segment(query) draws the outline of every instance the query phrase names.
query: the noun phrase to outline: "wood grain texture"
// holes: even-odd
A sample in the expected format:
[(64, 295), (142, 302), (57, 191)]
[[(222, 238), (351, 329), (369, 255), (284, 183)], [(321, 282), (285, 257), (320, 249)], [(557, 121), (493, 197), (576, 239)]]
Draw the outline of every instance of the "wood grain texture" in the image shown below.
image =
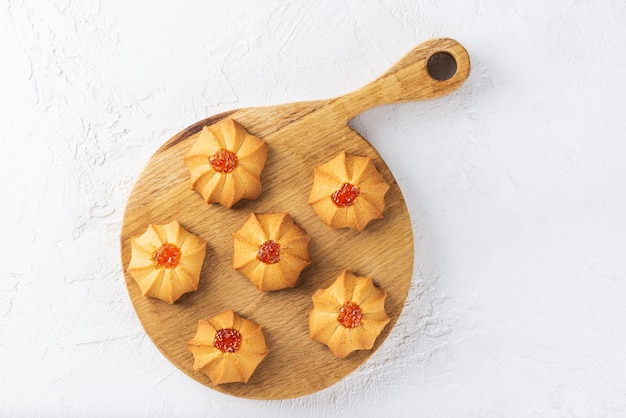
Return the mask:
[[(257, 399), (286, 399), (313, 393), (334, 384), (366, 361), (388, 336), (402, 311), (411, 283), (414, 256), (412, 226), (403, 196), (390, 170), (374, 148), (346, 125), (350, 119), (376, 105), (434, 98), (451, 93), (463, 83), (469, 74), (469, 57), (461, 45), (451, 39), (435, 39), (420, 45), (378, 79), (355, 92), (330, 100), (234, 110), (195, 123), (169, 140), (151, 157), (135, 185), (127, 203), (121, 235), (122, 264), (125, 271), (130, 260), (130, 240), (144, 232), (150, 222), (162, 224), (176, 218), (188, 231), (207, 240), (207, 251), (198, 291), (183, 296), (174, 306), (142, 296), (135, 281), (125, 272), (129, 296), (146, 332), (161, 352), (182, 371), (207, 386), (232, 395)], [(268, 160), (262, 175), (263, 191), (258, 200), (240, 202), (229, 210), (215, 204), (209, 205), (190, 187), (189, 174), (183, 159), (203, 126), (217, 122), (231, 116), (252, 134), (267, 141), (269, 150)], [(391, 320), (377, 340), (372, 350), (354, 353), (342, 360), (335, 358), (326, 347), (308, 338), (308, 315), (312, 307), (311, 295), (319, 288), (329, 286), (345, 268), (359, 275), (372, 277), (376, 285), (387, 291), (386, 309)], [(303, 271), (296, 288), (262, 293), (231, 266), (233, 248), (232, 233), (241, 227), (251, 212), (262, 213), (288, 211), (295, 222), (311, 236), (310, 252), (313, 263)], [(369, 156), (391, 187), (385, 198), (386, 206), (383, 218), (371, 222), (363, 232), (330, 229), (317, 217), (307, 202), (313, 178), (313, 167), (326, 162), (344, 150), (356, 155)], [(239, 314), (262, 325), (270, 352), (247, 384), (234, 383), (215, 387), (204, 374), (192, 370), (193, 358), (185, 346), (195, 333), (199, 319), (215, 316), (230, 308)], [(426, 63), (431, 54), (447, 51), (457, 62), (457, 73), (447, 81), (438, 81), (427, 74)]]

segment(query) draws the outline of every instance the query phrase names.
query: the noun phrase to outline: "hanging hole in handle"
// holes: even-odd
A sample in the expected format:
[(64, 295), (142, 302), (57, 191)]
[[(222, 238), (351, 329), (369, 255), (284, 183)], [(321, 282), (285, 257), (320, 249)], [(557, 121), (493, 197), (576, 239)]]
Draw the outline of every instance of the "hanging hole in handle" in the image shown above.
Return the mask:
[(457, 70), (457, 65), (456, 61), (452, 55), (446, 52), (438, 52), (430, 56), (427, 63), (427, 70), (430, 76), (436, 80), (441, 81), (447, 80), (453, 77)]

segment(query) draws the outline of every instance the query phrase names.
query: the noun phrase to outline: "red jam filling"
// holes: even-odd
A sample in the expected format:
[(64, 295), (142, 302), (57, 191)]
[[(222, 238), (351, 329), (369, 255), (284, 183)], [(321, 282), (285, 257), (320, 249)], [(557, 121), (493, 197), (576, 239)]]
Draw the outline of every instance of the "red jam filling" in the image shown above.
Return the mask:
[(241, 343), (241, 334), (235, 329), (228, 328), (217, 331), (213, 343), (214, 347), (218, 349), (224, 353), (233, 353), (239, 350)]
[(271, 264), (276, 263), (280, 260), (280, 244), (272, 240), (268, 240), (259, 246), (257, 257), (258, 259), (267, 264)]
[(166, 243), (159, 248), (153, 255), (153, 259), (156, 265), (156, 268), (175, 268), (179, 264), (181, 257), (181, 252), (179, 248), (174, 244)]
[(356, 303), (352, 302), (345, 302), (343, 306), (340, 308), (337, 320), (343, 327), (348, 328), (354, 328), (362, 325), (362, 318), (363, 314), (361, 309)]
[(221, 149), (213, 155), (209, 157), (209, 162), (213, 169), (218, 172), (229, 173), (233, 171), (237, 165), (238, 159), (235, 153), (222, 149)]
[(343, 183), (340, 188), (331, 195), (331, 199), (337, 207), (341, 208), (352, 205), (357, 197), (359, 196), (360, 192), (359, 188), (349, 183)]

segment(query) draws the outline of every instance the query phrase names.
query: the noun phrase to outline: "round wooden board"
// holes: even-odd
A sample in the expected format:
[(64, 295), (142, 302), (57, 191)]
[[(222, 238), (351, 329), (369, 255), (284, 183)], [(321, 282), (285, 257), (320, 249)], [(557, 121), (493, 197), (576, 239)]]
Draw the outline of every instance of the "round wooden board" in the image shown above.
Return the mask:
[[(403, 308), (411, 283), (414, 256), (412, 227), (406, 205), (396, 181), (384, 161), (370, 144), (347, 126), (348, 120), (376, 105), (437, 98), (450, 93), (461, 87), (469, 75), (470, 63), (467, 51), (456, 40), (441, 38), (427, 41), (416, 47), (380, 77), (357, 91), (330, 100), (236, 110), (198, 122), (172, 138), (152, 156), (129, 197), (124, 217), (121, 238), (122, 263), (125, 271), (130, 260), (130, 240), (144, 232), (150, 223), (163, 224), (176, 219), (189, 231), (205, 239), (208, 243), (198, 291), (185, 295), (174, 305), (143, 297), (135, 281), (126, 272), (125, 277), (130, 298), (147, 333), (158, 348), (171, 362), (191, 377), (211, 388), (236, 396), (259, 399), (286, 399), (313, 393), (334, 384), (364, 363), (380, 346), (391, 332)], [(199, 194), (190, 189), (189, 173), (183, 159), (203, 126), (217, 122), (226, 117), (232, 117), (250, 133), (267, 141), (269, 150), (268, 160), (262, 175), (263, 192), (257, 201), (241, 201), (229, 210), (214, 204), (206, 204)], [(344, 269), (370, 278), (387, 292), (385, 307), (391, 321), (378, 337), (372, 350), (355, 352), (344, 359), (336, 359), (325, 346), (309, 339), (308, 315), (312, 307), (311, 297), (316, 289), (329, 287)], [(301, 274), (298, 284), (292, 289), (261, 293), (231, 266), (233, 251), (232, 233), (240, 228), (251, 213), (287, 212), (311, 236), (310, 251), (312, 262)], [(385, 197), (386, 206), (383, 219), (372, 221), (362, 232), (330, 229), (318, 218), (307, 202), (313, 178), (313, 168), (328, 161), (342, 151), (370, 157), (391, 187)], [(185, 346), (196, 332), (198, 319), (214, 317), (229, 308), (263, 326), (270, 353), (261, 363), (247, 384), (235, 383), (215, 387), (205, 375), (193, 370), (193, 358)]]
[[(198, 291), (185, 295), (173, 305), (142, 296), (134, 279), (125, 271), (127, 288), (132, 302), (145, 330), (156, 346), (174, 365), (204, 385), (235, 396), (259, 399), (286, 399), (313, 393), (334, 384), (364, 363), (389, 335), (403, 308), (410, 285), (413, 267), (413, 234), (407, 208), (397, 184), (387, 166), (372, 146), (345, 125), (326, 128), (319, 126), (306, 132), (307, 141), (292, 135), (277, 135), (276, 130), (288, 131), (286, 125), (295, 124), (304, 116), (325, 103), (309, 102), (266, 108), (245, 109), (221, 115), (196, 123), (167, 142), (153, 155), (135, 185), (127, 204), (121, 237), (121, 252), (124, 271), (130, 260), (130, 240), (144, 232), (150, 223), (163, 224), (176, 218), (188, 231), (207, 240), (207, 251)], [(218, 205), (205, 203), (200, 195), (190, 188), (189, 174), (183, 159), (202, 126), (216, 122), (228, 115), (239, 122), (251, 133), (268, 141), (269, 157), (262, 176), (263, 192), (257, 201), (242, 201), (229, 210)], [(391, 320), (378, 338), (372, 350), (355, 352), (344, 359), (336, 359), (327, 347), (309, 338), (308, 315), (312, 307), (311, 297), (316, 289), (328, 287), (344, 269), (362, 276), (369, 276), (388, 293), (385, 308)], [(312, 260), (293, 289), (261, 293), (242, 275), (231, 267), (233, 248), (232, 233), (240, 228), (251, 212), (263, 213), (288, 211), (295, 222), (311, 236), (309, 248)], [(343, 150), (358, 155), (370, 156), (391, 187), (385, 198), (386, 206), (383, 218), (371, 222), (362, 233), (346, 229), (335, 230), (325, 225), (307, 203), (313, 176), (313, 167), (329, 160)], [(198, 320), (215, 316), (230, 308), (239, 314), (262, 325), (270, 352), (247, 384), (237, 383), (214, 386), (205, 375), (193, 369), (193, 357), (185, 345), (196, 333)]]

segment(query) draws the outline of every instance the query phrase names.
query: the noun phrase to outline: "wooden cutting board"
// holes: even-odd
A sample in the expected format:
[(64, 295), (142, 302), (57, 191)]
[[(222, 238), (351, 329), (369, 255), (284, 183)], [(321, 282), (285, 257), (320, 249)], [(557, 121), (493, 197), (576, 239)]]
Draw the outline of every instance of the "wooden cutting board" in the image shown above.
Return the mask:
[[(380, 347), (392, 330), (403, 308), (411, 283), (414, 256), (412, 226), (404, 198), (390, 170), (375, 149), (346, 124), (361, 112), (378, 105), (436, 98), (453, 92), (467, 79), (470, 69), (469, 55), (460, 44), (450, 39), (434, 39), (421, 44), (375, 81), (352, 93), (329, 100), (234, 110), (197, 122), (170, 139), (151, 157), (136, 183), (127, 202), (121, 234), (121, 256), (129, 296), (145, 331), (164, 356), (185, 373), (206, 386), (235, 396), (259, 399), (286, 399), (313, 393), (334, 384), (361, 365)], [(263, 192), (257, 200), (240, 202), (230, 209), (204, 202), (201, 196), (191, 189), (188, 171), (183, 159), (203, 126), (212, 124), (226, 117), (233, 118), (252, 134), (266, 140), (269, 151), (268, 160), (262, 175)], [(391, 320), (378, 338), (372, 350), (356, 352), (341, 360), (334, 357), (324, 345), (309, 339), (308, 314), (312, 307), (311, 296), (317, 288), (327, 288), (344, 269), (362, 276), (369, 276), (387, 292), (386, 310)], [(313, 263), (303, 271), (296, 288), (262, 293), (231, 266), (233, 247), (232, 233), (240, 228), (251, 213), (286, 212), (311, 236), (310, 252)], [(136, 283), (126, 271), (130, 260), (130, 240), (144, 232), (150, 223), (163, 224), (177, 219), (188, 231), (207, 240), (207, 251), (198, 291), (186, 295), (173, 305), (142, 296)], [(385, 198), (386, 206), (383, 219), (372, 221), (362, 232), (331, 229), (320, 220), (307, 203), (313, 176), (313, 167), (326, 162), (344, 150), (356, 155), (369, 156), (391, 187)], [(207, 376), (193, 370), (193, 358), (186, 345), (196, 332), (198, 320), (215, 316), (230, 308), (239, 314), (262, 325), (270, 352), (247, 384), (235, 383), (213, 386)]]

